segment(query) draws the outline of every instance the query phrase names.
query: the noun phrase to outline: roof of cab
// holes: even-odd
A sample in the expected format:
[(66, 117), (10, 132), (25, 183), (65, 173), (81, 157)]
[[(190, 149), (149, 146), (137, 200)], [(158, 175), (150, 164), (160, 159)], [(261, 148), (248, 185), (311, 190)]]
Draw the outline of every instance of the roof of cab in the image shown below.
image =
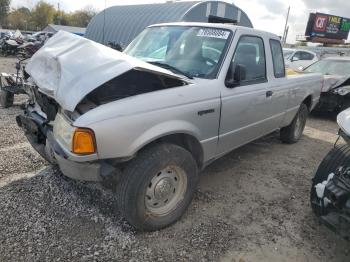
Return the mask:
[(148, 26), (149, 27), (170, 26), (184, 26), (203, 27), (216, 28), (223, 29), (227, 29), (233, 31), (239, 30), (243, 30), (247, 32), (251, 32), (253, 34), (258, 32), (259, 34), (263, 34), (273, 39), (277, 39), (280, 40), (280, 38), (276, 35), (272, 33), (247, 27), (234, 25), (232, 24), (212, 23), (189, 22), (177, 22), (175, 23), (164, 23), (156, 24)]

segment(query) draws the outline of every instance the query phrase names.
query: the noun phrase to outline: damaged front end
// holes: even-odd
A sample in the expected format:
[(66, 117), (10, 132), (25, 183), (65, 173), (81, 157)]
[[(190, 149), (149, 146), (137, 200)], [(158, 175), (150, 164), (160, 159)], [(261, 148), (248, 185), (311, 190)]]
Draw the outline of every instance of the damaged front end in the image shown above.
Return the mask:
[[(53, 37), (35, 54), (27, 65), (26, 70), (33, 84), (31, 91), (33, 98), (28, 101), (22, 114), (16, 117), (17, 123), (23, 129), (28, 140), (37, 152), (51, 163), (58, 164), (63, 174), (74, 179), (89, 181), (100, 181), (106, 180), (117, 172), (110, 159), (100, 159), (94, 131), (87, 126), (76, 126), (76, 121), (85, 113), (104, 104), (129, 97), (170, 88), (183, 86), (189, 84), (183, 78), (169, 71), (131, 57), (107, 47), (81, 37), (65, 32), (59, 32)], [(85, 139), (80, 142), (78, 139)]]
[[(99, 103), (105, 103), (112, 100), (120, 99), (125, 97), (158, 90), (176, 86), (182, 86), (188, 84), (183, 78), (167, 70), (142, 61), (87, 39), (65, 32), (60, 31), (53, 37), (35, 54), (27, 65), (26, 70), (38, 87), (40, 92), (55, 100), (63, 109), (72, 112), (83, 99), (90, 94), (90, 100)], [(96, 91), (100, 89), (102, 93)], [(98, 98), (94, 98), (97, 94)]]
[(350, 76), (345, 77), (325, 76), (325, 78), (318, 106), (318, 111), (330, 111), (328, 112), (336, 111), (340, 111), (344, 110), (350, 106)]
[[(117, 174), (116, 169), (107, 161), (98, 159), (97, 152), (94, 151), (89, 154), (82, 153), (82, 154), (77, 153), (73, 145), (73, 137), (79, 132), (81, 133), (83, 129), (74, 126), (73, 124), (61, 111), (57, 112), (58, 105), (48, 102), (48, 104), (44, 102), (42, 109), (47, 110), (49, 117), (45, 117), (45, 113), (38, 107), (38, 104), (32, 105), (28, 105), (22, 114), (16, 117), (17, 124), (24, 130), (25, 135), (32, 146), (40, 155), (50, 163), (55, 165), (57, 164), (64, 175), (73, 179), (78, 180), (109, 183), (112, 178), (112, 174)], [(56, 113), (54, 121), (50, 120), (50, 114), (54, 115)]]

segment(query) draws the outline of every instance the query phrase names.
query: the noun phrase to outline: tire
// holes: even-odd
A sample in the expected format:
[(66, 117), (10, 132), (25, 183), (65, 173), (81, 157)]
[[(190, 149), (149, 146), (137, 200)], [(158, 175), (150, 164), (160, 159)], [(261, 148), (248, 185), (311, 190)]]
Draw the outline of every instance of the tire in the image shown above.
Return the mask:
[(13, 105), (14, 99), (14, 94), (8, 91), (4, 90), (0, 90), (0, 103), (1, 107), (6, 108), (11, 107)]
[(312, 184), (310, 192), (310, 201), (313, 212), (318, 216), (324, 215), (319, 205), (317, 205), (317, 200), (318, 200), (315, 187), (317, 184), (321, 183), (327, 179), (330, 173), (334, 172), (341, 166), (350, 166), (350, 146), (346, 144), (342, 146), (333, 148), (325, 157), (322, 161), (317, 170), (313, 179), (312, 180)]
[(156, 144), (138, 153), (136, 158), (132, 160), (126, 165), (119, 183), (116, 188), (117, 192), (118, 206), (124, 218), (133, 226), (137, 229), (143, 231), (152, 231), (161, 229), (175, 223), (184, 213), (192, 200), (199, 180), (197, 163), (193, 158), (190, 152), (181, 147), (171, 144)]
[(289, 126), (281, 128), (280, 133), (281, 142), (289, 144), (296, 143), (301, 137), (303, 133), (305, 126), (307, 118), (309, 112), (307, 106), (303, 103), (302, 103), (299, 108), (298, 112)]

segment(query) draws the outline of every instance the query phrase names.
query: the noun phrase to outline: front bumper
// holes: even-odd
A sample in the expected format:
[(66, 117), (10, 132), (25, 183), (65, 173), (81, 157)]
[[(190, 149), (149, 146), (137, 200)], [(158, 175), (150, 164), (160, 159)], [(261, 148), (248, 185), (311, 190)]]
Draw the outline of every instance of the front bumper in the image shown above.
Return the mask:
[(330, 91), (328, 92), (322, 92), (320, 98), (319, 102), (317, 106), (316, 110), (319, 111), (331, 112), (340, 110), (345, 104), (347, 99), (349, 99), (349, 96), (344, 96), (337, 94), (334, 93)]
[(99, 163), (82, 163), (76, 162), (66, 159), (60, 155), (55, 152), (54, 151), (54, 156), (61, 171), (64, 175), (75, 180), (87, 181), (100, 182), (103, 180), (101, 175), (101, 171), (102, 165)]
[(25, 114), (17, 116), (16, 120), (18, 125), (23, 129), (28, 140), (35, 150), (44, 158), (51, 163), (57, 164), (64, 175), (70, 178), (77, 180), (99, 182), (109, 178), (115, 171), (115, 168), (104, 161), (100, 160), (82, 162), (73, 161), (67, 153), (55, 139), (52, 132), (52, 129), (46, 120), (35, 112), (26, 111)]

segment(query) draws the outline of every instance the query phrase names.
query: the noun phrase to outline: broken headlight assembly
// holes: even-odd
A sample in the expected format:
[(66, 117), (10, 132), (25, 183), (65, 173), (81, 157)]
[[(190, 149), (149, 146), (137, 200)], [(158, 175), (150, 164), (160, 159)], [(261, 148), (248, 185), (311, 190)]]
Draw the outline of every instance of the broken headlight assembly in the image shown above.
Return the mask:
[(70, 149), (72, 146), (72, 140), (75, 128), (71, 124), (66, 117), (59, 113), (58, 113), (53, 124), (53, 129), (54, 137), (66, 148)]
[(350, 94), (350, 86), (344, 86), (337, 88), (333, 90), (333, 93), (339, 95), (344, 96), (348, 94), (349, 92)]
[(58, 113), (53, 124), (53, 132), (55, 137), (64, 147), (68, 149), (75, 154), (84, 155), (96, 153), (96, 144), (94, 132), (90, 129), (86, 128), (75, 127), (71, 125), (70, 121), (63, 115)]

